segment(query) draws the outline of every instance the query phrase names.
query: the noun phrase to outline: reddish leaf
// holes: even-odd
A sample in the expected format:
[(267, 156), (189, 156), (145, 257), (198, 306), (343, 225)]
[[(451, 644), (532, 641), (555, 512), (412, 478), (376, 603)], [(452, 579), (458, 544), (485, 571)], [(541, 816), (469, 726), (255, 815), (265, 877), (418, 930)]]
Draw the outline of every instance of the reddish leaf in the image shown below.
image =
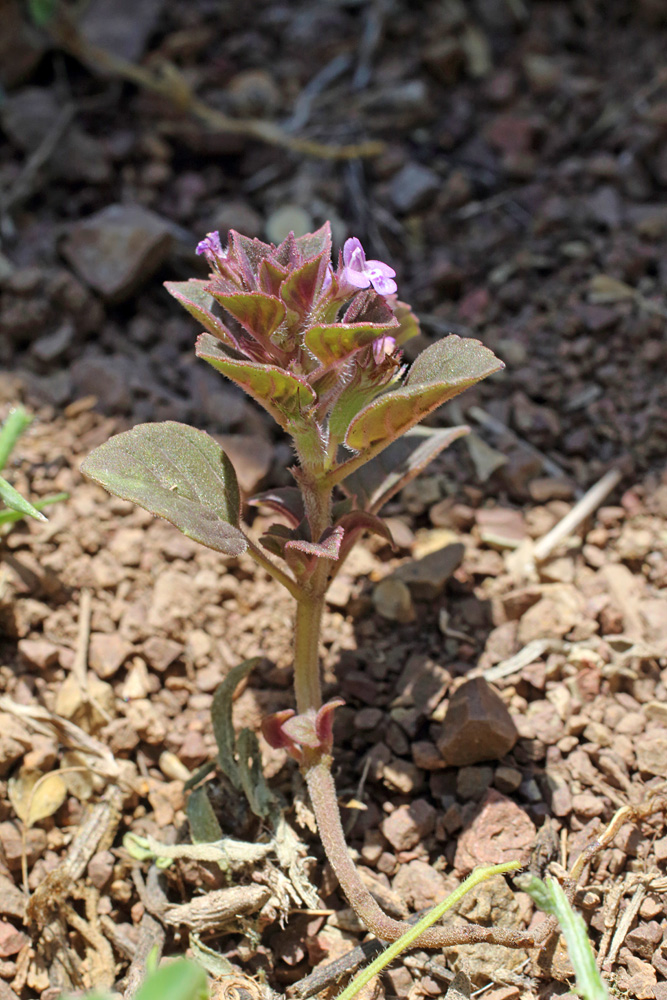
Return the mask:
[(216, 301), (236, 319), (251, 336), (260, 343), (271, 348), (270, 338), (285, 317), (285, 306), (278, 298), (258, 292), (244, 294), (224, 295), (215, 294)]
[(346, 542), (348, 533), (354, 532), (358, 534), (364, 531), (379, 535), (387, 541), (390, 545), (394, 545), (393, 539), (390, 531), (386, 523), (380, 518), (363, 510), (354, 510), (340, 517), (336, 522), (336, 526), (342, 528), (345, 534)]
[(300, 490), (294, 487), (282, 487), (260, 493), (247, 500), (248, 504), (254, 506), (266, 506), (287, 518), (293, 527), (297, 527), (303, 520), (305, 516), (303, 498)]
[(332, 243), (330, 222), (326, 221), (321, 228), (312, 233), (309, 233), (296, 239), (296, 245), (303, 261), (325, 254), (328, 260), (331, 255)]
[(281, 286), (280, 295), (286, 306), (300, 317), (308, 315), (321, 289), (329, 258), (321, 255), (308, 261), (299, 268), (290, 273)]
[(380, 296), (372, 288), (357, 294), (350, 303), (343, 317), (343, 323), (360, 323), (391, 324), (395, 314), (384, 297)]
[(335, 560), (339, 557), (340, 546), (343, 538), (344, 530), (341, 526), (336, 526), (335, 528), (331, 528), (324, 532), (319, 543), (315, 543), (303, 540), (291, 540), (285, 545), (285, 550), (296, 551), (318, 558), (323, 558), (329, 560)]
[(279, 296), (280, 287), (289, 272), (286, 268), (280, 266), (272, 260), (267, 259), (262, 261), (258, 274), (258, 281), (260, 290), (267, 294), (275, 296)]

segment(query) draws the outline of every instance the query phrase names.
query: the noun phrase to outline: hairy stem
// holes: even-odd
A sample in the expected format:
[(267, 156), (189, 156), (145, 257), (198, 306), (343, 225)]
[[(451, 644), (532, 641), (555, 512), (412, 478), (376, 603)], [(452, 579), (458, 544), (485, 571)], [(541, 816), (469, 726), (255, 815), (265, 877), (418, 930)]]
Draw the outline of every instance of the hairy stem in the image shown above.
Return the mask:
[[(301, 714), (311, 709), (318, 710), (322, 703), (319, 661), (319, 643), (326, 593), (331, 566), (329, 560), (319, 559), (313, 573), (305, 585), (297, 601), (294, 636), (294, 665), (297, 712)], [(318, 482), (304, 479), (301, 486), (312, 541), (318, 541), (331, 523), (331, 488), (322, 488)]]
[[(383, 941), (395, 941), (412, 928), (407, 922), (395, 920), (384, 913), (363, 883), (347, 849), (338, 807), (335, 787), (331, 773), (331, 758), (324, 758), (319, 762), (305, 769), (305, 776), (317, 822), (319, 834), (328, 859), (351, 906), (372, 933)], [(554, 922), (545, 920), (536, 931), (531, 933), (477, 925), (457, 925), (434, 927), (424, 932), (411, 946), (440, 948), (456, 945), (483, 942), (515, 947), (531, 947), (544, 940), (555, 926)]]
[(318, 596), (312, 595), (297, 601), (295, 624), (294, 677), (297, 713), (303, 713), (311, 709), (320, 709), (322, 702), (319, 662), (319, 644), (322, 616), (324, 608), (324, 595)]

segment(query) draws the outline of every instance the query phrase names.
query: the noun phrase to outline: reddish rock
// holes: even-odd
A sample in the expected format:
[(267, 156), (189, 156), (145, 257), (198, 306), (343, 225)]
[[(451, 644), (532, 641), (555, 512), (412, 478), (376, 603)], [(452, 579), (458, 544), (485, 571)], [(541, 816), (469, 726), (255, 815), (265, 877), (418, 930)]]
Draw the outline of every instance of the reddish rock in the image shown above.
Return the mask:
[(9, 922), (4, 920), (0, 920), (0, 958), (5, 959), (17, 954), (25, 944), (29, 943), (30, 940), (26, 934), (18, 930), (14, 925)]
[(405, 851), (414, 848), (419, 842), (433, 831), (435, 824), (436, 811), (429, 803), (422, 799), (418, 799), (408, 805), (402, 805), (392, 812), (381, 824), (382, 833), (396, 851)]
[(105, 679), (113, 676), (134, 651), (133, 645), (116, 633), (93, 633), (90, 638), (89, 653), (89, 663), (91, 667), (100, 678)]
[(183, 645), (172, 640), (159, 636), (152, 636), (144, 643), (143, 650), (143, 654), (149, 666), (154, 670), (161, 673), (165, 671), (173, 662), (181, 656), (184, 650)]
[(392, 882), (393, 889), (413, 910), (430, 909), (444, 899), (447, 894), (447, 883), (443, 875), (431, 866), (421, 860), (413, 860), (406, 864), (402, 864)]
[(115, 859), (113, 854), (108, 850), (95, 853), (88, 863), (88, 876), (92, 884), (98, 889), (102, 890), (109, 882), (113, 874)]
[(518, 737), (517, 731), (507, 707), (499, 696), (481, 676), (466, 682), (457, 689), (450, 699), (438, 744), (438, 749), (447, 763), (454, 766), (464, 766), (487, 760), (498, 760), (512, 749)]
[(31, 666), (39, 670), (44, 670), (57, 664), (59, 660), (60, 649), (56, 644), (45, 639), (32, 639), (24, 638), (19, 641), (18, 646), (19, 651), (24, 660)]
[(536, 834), (536, 828), (525, 812), (517, 805), (494, 789), (489, 789), (479, 811), (474, 820), (461, 835), (458, 842), (454, 862), (457, 873), (466, 874), (476, 866), (482, 864), (496, 864), (525, 857), (533, 846)]

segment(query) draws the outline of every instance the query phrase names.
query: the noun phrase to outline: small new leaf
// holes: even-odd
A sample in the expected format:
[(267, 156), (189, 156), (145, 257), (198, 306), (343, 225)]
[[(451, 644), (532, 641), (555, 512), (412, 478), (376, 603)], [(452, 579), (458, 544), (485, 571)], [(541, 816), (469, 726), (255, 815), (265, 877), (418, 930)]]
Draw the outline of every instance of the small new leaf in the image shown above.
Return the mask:
[(238, 556), (247, 548), (247, 540), (239, 527), (240, 505), (239, 489), (233, 466), (218, 444), (206, 433), (173, 421), (138, 425), (131, 430), (115, 436), (92, 452), (82, 464), (81, 472), (111, 493), (132, 502), (169, 521), (185, 535), (206, 546), (230, 556)]

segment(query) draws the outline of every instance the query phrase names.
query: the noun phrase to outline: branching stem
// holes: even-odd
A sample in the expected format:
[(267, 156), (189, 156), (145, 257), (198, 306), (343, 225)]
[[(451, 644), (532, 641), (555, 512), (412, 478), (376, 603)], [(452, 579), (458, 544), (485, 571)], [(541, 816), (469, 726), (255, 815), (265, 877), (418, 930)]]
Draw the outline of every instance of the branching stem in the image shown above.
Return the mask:
[(300, 603), (304, 597), (304, 593), (298, 583), (294, 580), (270, 559), (252, 539), (246, 534), (246, 539), (248, 543), (248, 554), (275, 579), (284, 586), (295, 600)]

